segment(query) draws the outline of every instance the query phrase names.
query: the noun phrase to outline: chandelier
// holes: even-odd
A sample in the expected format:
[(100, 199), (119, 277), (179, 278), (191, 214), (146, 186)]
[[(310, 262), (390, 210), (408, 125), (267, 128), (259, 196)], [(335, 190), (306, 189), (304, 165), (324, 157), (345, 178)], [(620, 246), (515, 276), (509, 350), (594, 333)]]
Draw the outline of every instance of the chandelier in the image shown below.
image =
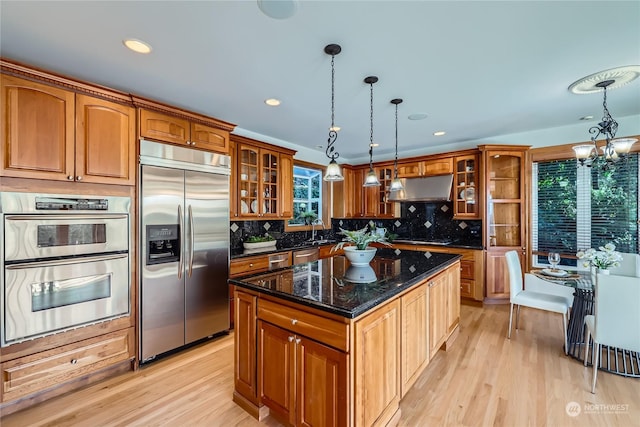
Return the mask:
[(363, 186), (366, 187), (380, 186), (381, 184), (373, 168), (372, 157), (373, 149), (374, 145), (373, 140), (373, 84), (378, 81), (378, 77), (374, 76), (369, 76), (364, 79), (364, 82), (370, 85), (370, 134), (369, 155), (370, 159), (369, 166), (370, 166), (369, 171), (366, 176)]
[(339, 155), (334, 146), (337, 138), (337, 130), (340, 128), (336, 128), (334, 122), (335, 78), (334, 57), (341, 52), (341, 47), (336, 44), (329, 44), (324, 49), (325, 53), (331, 56), (331, 126), (329, 129), (329, 134), (327, 143), (326, 154), (330, 161), (323, 179), (326, 181), (343, 181), (344, 179), (339, 165), (336, 161)]
[[(625, 84), (638, 77), (639, 67), (631, 66), (608, 70), (588, 76), (573, 83), (568, 89), (574, 93), (582, 93), (603, 92), (603, 116), (600, 122), (588, 130), (591, 135), (591, 144), (583, 144), (572, 147), (580, 166), (595, 167), (604, 170), (613, 170), (618, 162), (626, 159), (630, 150), (636, 139), (630, 138), (624, 138), (614, 139), (618, 129), (618, 124), (609, 112), (607, 105), (607, 88), (614, 88)], [(597, 140), (604, 140), (604, 145), (598, 147)]]
[(398, 177), (398, 105), (404, 101), (401, 99), (397, 98), (390, 101), (391, 103), (395, 105), (395, 149), (394, 172), (394, 177), (391, 182), (389, 190), (392, 191), (400, 191), (404, 189), (402, 182)]

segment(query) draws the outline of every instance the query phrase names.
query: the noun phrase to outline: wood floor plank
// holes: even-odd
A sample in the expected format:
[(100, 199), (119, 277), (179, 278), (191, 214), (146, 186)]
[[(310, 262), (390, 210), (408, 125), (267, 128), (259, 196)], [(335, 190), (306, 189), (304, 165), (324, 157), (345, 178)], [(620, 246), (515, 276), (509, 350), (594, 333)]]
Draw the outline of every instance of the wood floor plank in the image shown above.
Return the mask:
[[(507, 339), (508, 306), (495, 305), (476, 307), (463, 305), (461, 311), (460, 335), (450, 350), (436, 355), (401, 403), (401, 426), (640, 426), (640, 380), (599, 372), (595, 396), (590, 393), (591, 369), (564, 355), (560, 316), (525, 308), (521, 310), (520, 329), (512, 332), (511, 340)], [(278, 422), (270, 418), (259, 423), (232, 402), (233, 380), (233, 333), (149, 364), (136, 372), (126, 373), (53, 399), (0, 419), (1, 427), (48, 426), (64, 427), (129, 426), (139, 427), (162, 426), (229, 427), (280, 426)], [(581, 412), (575, 416), (568, 415), (565, 407), (575, 401)]]

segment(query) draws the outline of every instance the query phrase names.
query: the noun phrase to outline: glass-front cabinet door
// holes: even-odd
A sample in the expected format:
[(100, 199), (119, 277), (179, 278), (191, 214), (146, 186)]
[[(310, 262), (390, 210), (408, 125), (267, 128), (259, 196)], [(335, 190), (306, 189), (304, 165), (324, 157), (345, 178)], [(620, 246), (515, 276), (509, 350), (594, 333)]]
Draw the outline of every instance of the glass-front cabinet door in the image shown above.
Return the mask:
[(480, 210), (481, 202), (480, 204), (479, 171), (479, 157), (476, 153), (471, 155), (459, 156), (454, 158), (455, 181), (454, 198), (454, 219), (479, 219), (481, 214)]
[(277, 217), (279, 213), (278, 208), (279, 182), (278, 178), (279, 158), (279, 153), (244, 144), (240, 144), (238, 148), (239, 198), (239, 212), (241, 217)]

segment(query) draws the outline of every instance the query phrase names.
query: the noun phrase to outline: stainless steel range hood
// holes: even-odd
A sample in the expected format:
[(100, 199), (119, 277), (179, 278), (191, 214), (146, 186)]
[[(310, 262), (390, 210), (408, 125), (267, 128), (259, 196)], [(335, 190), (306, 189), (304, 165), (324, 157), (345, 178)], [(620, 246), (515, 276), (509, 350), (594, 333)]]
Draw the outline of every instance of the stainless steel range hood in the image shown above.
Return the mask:
[(453, 178), (452, 174), (419, 178), (406, 178), (401, 180), (404, 186), (404, 190), (389, 192), (389, 201), (450, 201)]

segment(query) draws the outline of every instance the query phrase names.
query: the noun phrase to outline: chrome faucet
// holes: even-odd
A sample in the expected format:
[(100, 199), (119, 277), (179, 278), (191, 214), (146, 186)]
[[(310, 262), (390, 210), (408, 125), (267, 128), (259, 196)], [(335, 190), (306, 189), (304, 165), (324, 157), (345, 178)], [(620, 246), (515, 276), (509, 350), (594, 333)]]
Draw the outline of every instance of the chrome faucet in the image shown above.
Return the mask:
[(310, 240), (313, 241), (315, 241), (315, 226), (316, 224), (320, 224), (322, 225), (322, 229), (323, 231), (325, 226), (322, 219), (319, 218), (311, 222), (312, 230), (312, 235)]

